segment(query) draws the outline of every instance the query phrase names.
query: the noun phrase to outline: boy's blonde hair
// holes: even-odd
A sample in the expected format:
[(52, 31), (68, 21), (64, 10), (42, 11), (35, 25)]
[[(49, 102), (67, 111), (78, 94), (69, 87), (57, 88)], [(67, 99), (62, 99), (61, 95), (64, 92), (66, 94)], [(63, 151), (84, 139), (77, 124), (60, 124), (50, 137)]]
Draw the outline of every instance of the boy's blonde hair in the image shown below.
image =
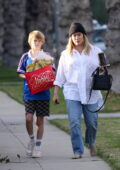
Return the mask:
[(45, 37), (43, 33), (37, 30), (33, 30), (35, 31), (30, 32), (28, 37), (28, 41), (29, 45), (31, 45), (31, 41), (33, 38), (40, 39), (44, 44), (45, 40)]
[[(83, 34), (84, 42), (83, 46), (85, 50), (85, 52), (88, 56), (90, 53), (90, 51), (91, 47), (87, 37), (85, 34)], [(69, 37), (68, 43), (66, 47), (66, 49), (67, 49), (69, 54), (72, 55), (73, 48), (75, 48), (75, 45), (74, 45), (71, 37)]]

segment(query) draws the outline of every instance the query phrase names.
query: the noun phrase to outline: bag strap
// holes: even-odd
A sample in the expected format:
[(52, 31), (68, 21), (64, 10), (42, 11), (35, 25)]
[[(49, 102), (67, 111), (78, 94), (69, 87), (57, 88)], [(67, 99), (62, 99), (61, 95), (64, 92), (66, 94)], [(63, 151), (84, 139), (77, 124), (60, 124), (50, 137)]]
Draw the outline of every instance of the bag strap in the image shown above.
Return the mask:
[[(108, 90), (106, 94), (105, 98), (102, 105), (101, 104), (100, 108), (94, 111), (90, 110), (87, 108), (87, 110), (93, 113), (100, 111), (101, 109), (105, 104), (107, 100), (107, 98), (110, 92), (110, 90)], [(90, 97), (91, 97), (91, 96), (90, 95)]]

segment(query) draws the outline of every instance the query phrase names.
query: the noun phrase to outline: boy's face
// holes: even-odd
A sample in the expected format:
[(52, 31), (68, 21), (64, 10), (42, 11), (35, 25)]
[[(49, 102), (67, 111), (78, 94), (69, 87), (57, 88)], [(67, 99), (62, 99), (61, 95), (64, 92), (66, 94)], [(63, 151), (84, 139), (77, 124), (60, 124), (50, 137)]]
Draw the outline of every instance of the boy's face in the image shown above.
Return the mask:
[(43, 45), (43, 44), (42, 40), (35, 38), (34, 37), (31, 41), (31, 45), (30, 43), (31, 47), (31, 49), (38, 50), (40, 50), (42, 45)]

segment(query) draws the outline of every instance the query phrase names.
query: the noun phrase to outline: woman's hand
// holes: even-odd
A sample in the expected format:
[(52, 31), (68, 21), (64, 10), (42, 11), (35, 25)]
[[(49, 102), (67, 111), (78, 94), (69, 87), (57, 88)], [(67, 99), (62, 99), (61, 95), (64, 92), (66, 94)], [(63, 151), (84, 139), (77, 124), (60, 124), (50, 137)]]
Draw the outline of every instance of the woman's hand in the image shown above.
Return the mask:
[(53, 101), (55, 104), (59, 104), (59, 95), (58, 95), (60, 87), (56, 86), (55, 87), (54, 92)]
[(107, 65), (103, 65), (99, 66), (99, 70), (100, 72), (104, 72), (106, 70), (104, 69), (110, 66), (110, 64), (105, 64)]
[(55, 104), (59, 104), (59, 96), (55, 95), (53, 97), (53, 101)]
[(99, 66), (99, 70), (100, 72), (104, 72), (104, 66)]

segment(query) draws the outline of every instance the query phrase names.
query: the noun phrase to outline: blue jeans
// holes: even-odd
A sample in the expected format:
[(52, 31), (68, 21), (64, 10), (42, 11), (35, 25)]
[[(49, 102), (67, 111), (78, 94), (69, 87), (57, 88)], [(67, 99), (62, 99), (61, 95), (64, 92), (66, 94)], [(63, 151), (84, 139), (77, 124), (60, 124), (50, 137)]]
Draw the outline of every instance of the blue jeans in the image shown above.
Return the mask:
[(96, 133), (98, 124), (98, 114), (96, 113), (92, 113), (86, 109), (88, 108), (89, 110), (93, 110), (93, 111), (97, 109), (97, 104), (94, 104), (84, 105), (80, 103), (82, 102), (78, 101), (70, 100), (66, 100), (68, 115), (70, 126), (71, 140), (74, 154), (80, 154), (80, 155), (84, 153), (84, 146), (82, 137), (81, 126), (82, 113), (83, 113), (86, 127), (85, 137), (85, 141), (90, 147), (94, 145), (96, 137)]

